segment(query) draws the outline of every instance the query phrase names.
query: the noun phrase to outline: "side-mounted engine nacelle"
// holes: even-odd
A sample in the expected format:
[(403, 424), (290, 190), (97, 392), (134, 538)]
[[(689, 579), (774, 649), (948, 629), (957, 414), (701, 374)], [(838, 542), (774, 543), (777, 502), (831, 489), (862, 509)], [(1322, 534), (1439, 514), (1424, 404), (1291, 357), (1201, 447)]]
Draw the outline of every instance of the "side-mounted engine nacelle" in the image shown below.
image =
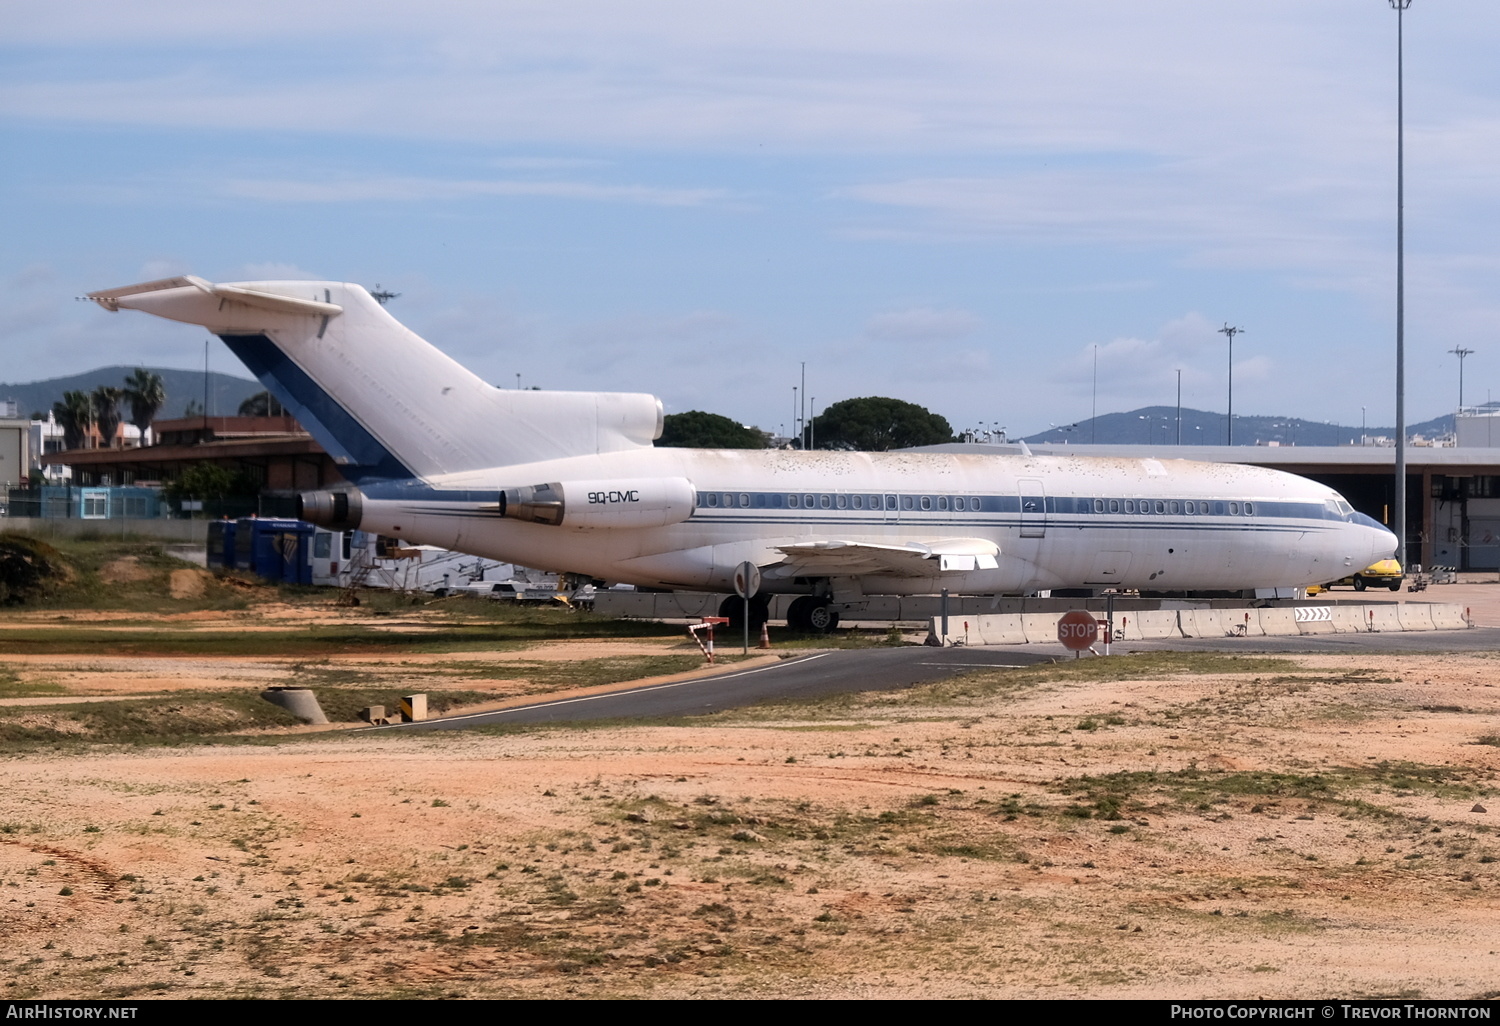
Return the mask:
[(502, 516), (533, 523), (584, 528), (647, 528), (671, 525), (688, 519), (695, 510), (696, 494), (692, 483), (683, 477), (668, 478), (583, 480), (542, 484), (505, 489), (500, 494), (500, 512)]
[(298, 496), (298, 519), (335, 530), (353, 530), (359, 527), (363, 511), (363, 499), (359, 491), (322, 491), (303, 493)]

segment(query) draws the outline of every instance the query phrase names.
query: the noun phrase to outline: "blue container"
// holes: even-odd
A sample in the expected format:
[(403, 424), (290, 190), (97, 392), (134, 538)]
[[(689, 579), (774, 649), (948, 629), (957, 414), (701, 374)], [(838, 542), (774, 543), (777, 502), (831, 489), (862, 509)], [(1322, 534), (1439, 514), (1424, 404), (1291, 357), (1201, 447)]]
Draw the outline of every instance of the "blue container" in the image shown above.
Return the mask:
[(292, 519), (268, 518), (242, 518), (237, 522), (234, 546), (236, 565), (268, 579), (288, 583), (310, 585), (312, 581), (312, 564), (311, 557), (314, 528), (311, 524)]

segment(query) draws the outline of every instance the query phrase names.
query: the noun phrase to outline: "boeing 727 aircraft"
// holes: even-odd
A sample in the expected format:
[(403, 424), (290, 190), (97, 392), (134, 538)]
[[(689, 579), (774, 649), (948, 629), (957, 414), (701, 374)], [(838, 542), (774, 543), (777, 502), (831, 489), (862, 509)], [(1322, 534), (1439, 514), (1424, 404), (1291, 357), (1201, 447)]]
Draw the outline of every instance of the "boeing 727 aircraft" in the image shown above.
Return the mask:
[(659, 589), (729, 591), (735, 567), (747, 560), (762, 568), (761, 618), (769, 593), (800, 594), (788, 613), (793, 625), (826, 629), (836, 623), (838, 606), (866, 595), (1013, 594), (1067, 588), (1193, 591), (1305, 586), (1345, 576), (1395, 552), (1395, 536), (1323, 485), (1270, 469), (1172, 460), (1018, 455), (695, 450), (653, 447), (662, 425), (662, 403), (644, 394), (502, 390), (487, 384), (400, 324), (359, 284), (297, 281), (216, 284), (188, 275), (91, 294), (107, 310), (134, 309), (207, 328), (223, 341), (331, 455), (352, 487), (302, 495), (303, 518), (337, 529), (358, 528), (508, 562)]

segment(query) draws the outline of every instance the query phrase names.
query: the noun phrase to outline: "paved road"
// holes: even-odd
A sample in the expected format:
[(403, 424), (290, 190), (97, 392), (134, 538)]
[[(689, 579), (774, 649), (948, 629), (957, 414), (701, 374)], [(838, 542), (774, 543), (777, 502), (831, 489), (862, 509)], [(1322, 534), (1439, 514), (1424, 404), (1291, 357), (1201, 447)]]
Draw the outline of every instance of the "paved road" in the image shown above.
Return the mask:
[(503, 723), (523, 724), (624, 718), (698, 715), (744, 706), (771, 699), (810, 698), (855, 691), (894, 690), (983, 668), (1026, 666), (1058, 658), (1056, 654), (1013, 648), (908, 648), (840, 650), (792, 658), (775, 664), (684, 681), (647, 686), (496, 711), (469, 714), (382, 729), (451, 729)]
[[(697, 715), (773, 700), (808, 698), (858, 691), (892, 690), (937, 680), (979, 668), (1017, 667), (1069, 657), (1060, 644), (1030, 646), (840, 650), (792, 658), (775, 664), (684, 681), (652, 685), (489, 712), (482, 712), (376, 729), (458, 729), (489, 724), (521, 724)], [(1460, 631), (1398, 632), (1269, 637), (1136, 640), (1114, 646), (1118, 655), (1134, 651), (1212, 651), (1268, 654), (1322, 653), (1377, 654), (1500, 650), (1500, 628), (1481, 627)]]

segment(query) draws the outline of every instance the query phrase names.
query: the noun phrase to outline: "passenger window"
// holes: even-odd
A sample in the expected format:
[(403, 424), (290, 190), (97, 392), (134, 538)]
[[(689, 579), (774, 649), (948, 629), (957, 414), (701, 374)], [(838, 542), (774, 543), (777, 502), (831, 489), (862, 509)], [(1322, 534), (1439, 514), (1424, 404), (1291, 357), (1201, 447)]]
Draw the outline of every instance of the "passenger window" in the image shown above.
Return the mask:
[(1254, 504), (1250, 502), (1246, 502), (1244, 505), (1244, 513), (1248, 516), (1254, 515)]
[(1228, 505), (1228, 511), (1230, 515), (1239, 515), (1239, 504), (1236, 502), (1230, 502)]
[(810, 509), (815, 507), (815, 503), (814, 496), (810, 494), (804, 494), (803, 498), (804, 506)]
[(1135, 512), (1134, 501), (1128, 499), (1124, 501), (1124, 511), (1128, 514)]
[(924, 496), (926, 495), (920, 497), (920, 508), (925, 511), (932, 509), (932, 500), (930, 496)]
[(1184, 507), (1186, 514), (1191, 515), (1195, 514), (1196, 510), (1196, 505), (1194, 501), (1187, 501), (1184, 505)]
[(1154, 504), (1155, 513), (1162, 514), (1166, 512), (1165, 504), (1163, 500), (1156, 500)]
[(800, 504), (799, 496), (795, 494), (787, 495), (787, 502), (788, 508), (794, 509), (799, 508)]
[(819, 497), (819, 504), (821, 508), (826, 509), (831, 507), (830, 495), (824, 494)]
[(1101, 513), (1105, 512), (1105, 507), (1104, 500), (1100, 499), (1093, 499), (1093, 511), (1096, 513)]
[(1110, 513), (1118, 513), (1120, 510), (1120, 505), (1119, 500), (1110, 499), (1108, 503), (1108, 508)]
[(718, 493), (709, 493), (707, 496), (708, 506), (714, 508), (718, 507), (719, 503), (719, 497)]
[(1169, 501), (1169, 507), (1168, 511), (1172, 514), (1178, 514), (1180, 511), (1180, 503), (1176, 500)]
[(835, 506), (839, 509), (845, 509), (847, 506), (847, 498), (844, 494), (835, 495)]
[(852, 498), (852, 508), (857, 510), (863, 508), (863, 495), (854, 495)]
[(947, 510), (949, 507), (949, 500), (947, 496), (940, 496), (938, 499), (938, 510)]
[(914, 501), (912, 496), (901, 496), (901, 505), (903, 510), (912, 510), (914, 507)]
[(748, 493), (741, 493), (739, 497), (739, 504), (741, 508), (748, 508), (750, 504), (750, 499)]
[(889, 494), (885, 496), (885, 508), (888, 510), (897, 510), (897, 496)]

